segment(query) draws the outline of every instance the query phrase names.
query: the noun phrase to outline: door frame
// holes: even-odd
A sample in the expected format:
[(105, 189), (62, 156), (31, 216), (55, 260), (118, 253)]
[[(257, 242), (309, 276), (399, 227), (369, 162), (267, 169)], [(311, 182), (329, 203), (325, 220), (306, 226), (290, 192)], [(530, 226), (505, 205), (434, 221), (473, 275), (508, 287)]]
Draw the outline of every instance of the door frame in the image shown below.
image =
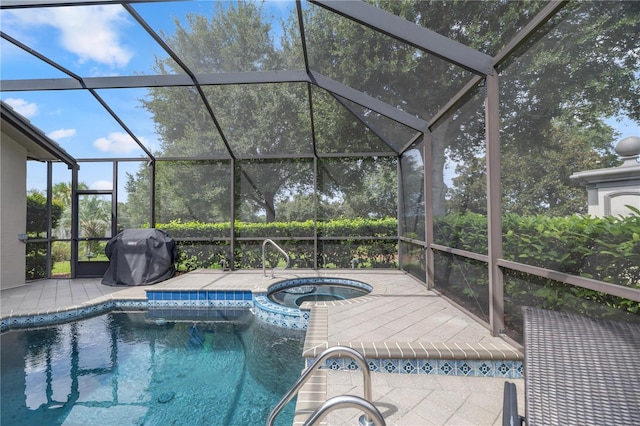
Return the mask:
[[(73, 278), (94, 278), (103, 276), (109, 266), (109, 261), (85, 261), (81, 260), (78, 252), (81, 242), (88, 241), (109, 241), (116, 233), (117, 228), (116, 219), (116, 203), (115, 199), (116, 195), (114, 190), (73, 190), (72, 223), (71, 256), (71, 274)], [(88, 195), (109, 195), (111, 200), (110, 225), (110, 237), (93, 238), (79, 237), (80, 229), (79, 217), (80, 211), (80, 197)], [(77, 183), (72, 186), (77, 189)]]

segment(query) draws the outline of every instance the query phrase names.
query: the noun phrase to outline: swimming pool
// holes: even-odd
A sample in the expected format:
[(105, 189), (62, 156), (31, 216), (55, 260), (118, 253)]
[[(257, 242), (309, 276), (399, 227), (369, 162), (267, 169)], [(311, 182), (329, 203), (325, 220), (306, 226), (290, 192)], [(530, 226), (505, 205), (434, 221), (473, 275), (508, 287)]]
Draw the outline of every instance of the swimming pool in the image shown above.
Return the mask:
[[(2, 424), (23, 425), (84, 425), (88, 424), (149, 425), (233, 425), (264, 424), (271, 409), (299, 376), (304, 364), (302, 357), (303, 331), (279, 329), (257, 321), (247, 309), (199, 309), (201, 319), (188, 319), (151, 317), (148, 312), (114, 312), (70, 323), (36, 329), (7, 331), (1, 335), (1, 406)], [(291, 425), (295, 406), (292, 401), (278, 418), (278, 424)]]

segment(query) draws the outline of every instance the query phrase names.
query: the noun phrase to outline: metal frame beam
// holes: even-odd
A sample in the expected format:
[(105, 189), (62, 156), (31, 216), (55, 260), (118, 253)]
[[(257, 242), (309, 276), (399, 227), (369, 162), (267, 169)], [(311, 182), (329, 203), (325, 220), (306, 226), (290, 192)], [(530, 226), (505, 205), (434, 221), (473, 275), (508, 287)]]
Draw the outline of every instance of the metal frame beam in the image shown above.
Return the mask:
[(492, 57), (400, 17), (387, 12), (372, 5), (359, 1), (343, 1), (309, 0), (310, 2), (368, 27), (421, 50), (425, 51), (446, 61), (452, 63), (479, 75), (485, 75), (492, 70)]
[[(5, 91), (59, 90), (102, 89), (115, 89), (161, 87), (186, 87), (196, 85), (191, 77), (185, 74), (175, 74), (173, 75), (148, 75), (126, 76), (95, 77), (83, 78), (81, 82), (72, 78), (31, 79), (17, 80), (0, 80), (0, 90)], [(266, 84), (271, 83), (304, 82), (311, 82), (304, 71), (262, 71), (258, 72), (241, 72), (206, 74), (198, 74), (194, 75), (199, 85)]]
[(258, 84), (297, 82), (311, 83), (328, 91), (374, 111), (388, 118), (423, 133), (428, 127), (427, 121), (414, 116), (357, 90), (344, 85), (319, 73), (312, 71), (308, 75), (302, 70), (296, 71), (270, 71), (209, 74), (202, 74), (194, 75), (196, 82), (188, 75), (150, 75), (115, 77), (100, 77), (84, 78), (80, 81), (74, 78), (30, 79), (18, 80), (0, 80), (0, 91), (9, 91), (14, 92), (40, 90), (88, 90), (160, 87), (166, 86), (177, 87), (213, 85)]
[(329, 78), (317, 72), (311, 71), (312, 83), (332, 93), (340, 96), (362, 106), (372, 110), (384, 116), (420, 132), (425, 132), (428, 128), (428, 123), (424, 120), (401, 110), (366, 94)]
[(125, 3), (146, 3), (161, 2), (176, 1), (174, 0), (128, 0), (124, 1), (114, 0), (3, 0), (0, 4), (0, 9), (25, 8), (59, 7), (69, 6), (102, 5), (108, 5)]
[(487, 195), (488, 245), (489, 305), (489, 314), (490, 328), (492, 335), (496, 336), (503, 332), (505, 327), (504, 316), (504, 295), (503, 274), (498, 265), (498, 259), (503, 258), (502, 235), (501, 184), (500, 143), (499, 83), (497, 72), (486, 76), (487, 94), (485, 100), (486, 167)]
[(570, 2), (566, 0), (559, 1), (555, 0), (548, 3), (529, 23), (516, 34), (506, 46), (497, 53), (493, 60), (493, 64), (494, 68), (498, 68), (501, 64), (521, 46), (534, 35), (537, 31), (563, 8)]

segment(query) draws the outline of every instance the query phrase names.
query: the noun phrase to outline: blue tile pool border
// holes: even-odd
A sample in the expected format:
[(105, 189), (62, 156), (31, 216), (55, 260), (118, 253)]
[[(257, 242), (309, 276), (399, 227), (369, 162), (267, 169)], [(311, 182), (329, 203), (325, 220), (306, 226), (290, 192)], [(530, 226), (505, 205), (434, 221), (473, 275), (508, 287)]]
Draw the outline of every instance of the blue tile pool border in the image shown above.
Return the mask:
[[(447, 375), (452, 376), (481, 377), (489, 377), (515, 379), (524, 378), (522, 361), (514, 360), (457, 360), (435, 359), (368, 359), (366, 361), (371, 372), (383, 372), (395, 374)], [(359, 366), (355, 361), (349, 358), (328, 358), (321, 368), (336, 371), (360, 371)], [(311, 358), (306, 358), (306, 368), (310, 367), (315, 360)]]
[(170, 291), (146, 290), (147, 299), (132, 299), (112, 300), (59, 311), (42, 313), (31, 315), (14, 315), (2, 318), (0, 322), (0, 332), (16, 329), (45, 326), (78, 320), (97, 315), (114, 310), (130, 309), (145, 310), (157, 308), (174, 308), (178, 309), (191, 308), (221, 308), (250, 309), (259, 320), (272, 325), (280, 327), (305, 330), (308, 323), (309, 313), (276, 305), (266, 299), (254, 310), (255, 298), (265, 297), (261, 293), (255, 296), (251, 291), (241, 290), (192, 290)]
[(93, 316), (102, 314), (111, 311), (130, 309), (143, 310), (147, 308), (148, 304), (146, 300), (140, 299), (132, 300), (113, 300), (60, 311), (35, 314), (36, 315), (20, 315), (4, 317), (0, 321), (0, 332), (4, 332), (8, 330), (47, 326), (84, 319)]
[(245, 290), (166, 290), (162, 291), (156, 290), (146, 290), (149, 307), (168, 307), (172, 306), (181, 307), (187, 306), (202, 307), (222, 307), (249, 308), (253, 308), (253, 295), (251, 291)]
[(276, 292), (280, 290), (300, 286), (313, 285), (311, 284), (329, 285), (333, 284), (357, 288), (369, 292), (369, 293), (373, 291), (373, 287), (370, 285), (363, 282), (351, 279), (328, 277), (302, 277), (300, 278), (288, 279), (269, 286), (268, 290), (268, 294)]
[(257, 318), (266, 323), (279, 327), (295, 329), (306, 330), (309, 322), (310, 312), (306, 310), (294, 309), (273, 303), (264, 293), (254, 294), (254, 312)]
[(114, 300), (53, 312), (41, 313), (34, 315), (13, 315), (0, 319), (0, 333), (16, 328), (25, 328), (49, 325), (81, 319), (113, 310), (124, 309), (138, 309), (142, 310), (155, 307), (170, 308), (198, 307), (243, 308), (253, 309), (256, 318), (266, 323), (279, 327), (303, 330), (307, 329), (310, 311), (290, 308), (279, 305), (269, 300), (266, 294), (283, 289), (315, 283), (345, 285), (359, 288), (371, 292), (373, 287), (365, 283), (349, 279), (326, 277), (307, 277), (282, 281), (269, 287), (268, 293), (260, 293), (254, 294), (248, 290), (226, 289), (206, 290), (146, 290), (146, 299), (132, 299)]

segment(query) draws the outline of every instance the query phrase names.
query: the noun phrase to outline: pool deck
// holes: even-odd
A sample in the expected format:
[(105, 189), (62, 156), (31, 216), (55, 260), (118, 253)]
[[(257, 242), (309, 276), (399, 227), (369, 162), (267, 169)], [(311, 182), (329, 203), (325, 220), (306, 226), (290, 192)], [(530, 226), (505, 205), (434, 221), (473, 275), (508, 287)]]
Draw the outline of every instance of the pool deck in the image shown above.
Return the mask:
[[(99, 279), (57, 279), (37, 281), (18, 287), (0, 291), (0, 317), (4, 319), (14, 316), (35, 315), (85, 307), (115, 300), (146, 300), (146, 290), (249, 290), (255, 292), (265, 292), (269, 286), (281, 280), (302, 277), (337, 277), (361, 281), (373, 286), (374, 290), (367, 296), (336, 302), (321, 302), (303, 307), (312, 310), (303, 355), (311, 359), (328, 347), (342, 345), (354, 348), (369, 358), (417, 360), (429, 358), (469, 360), (488, 359), (522, 360), (522, 353), (499, 337), (493, 337), (487, 328), (403, 272), (386, 270), (275, 270), (275, 278), (265, 277), (257, 270), (243, 271), (200, 270), (191, 272), (151, 286), (115, 287), (102, 285)], [(518, 389), (520, 414), (524, 412), (524, 380), (519, 378), (454, 376), (439, 374), (415, 374), (372, 372), (372, 398), (389, 425), (493, 425), (502, 423), (502, 393), (505, 380), (515, 383)], [(322, 369), (299, 394), (295, 424), (301, 424), (314, 406), (330, 397), (346, 394), (363, 396), (362, 374), (358, 371), (336, 371)], [(323, 423), (330, 425), (356, 424), (361, 413), (353, 407), (332, 412)]]

